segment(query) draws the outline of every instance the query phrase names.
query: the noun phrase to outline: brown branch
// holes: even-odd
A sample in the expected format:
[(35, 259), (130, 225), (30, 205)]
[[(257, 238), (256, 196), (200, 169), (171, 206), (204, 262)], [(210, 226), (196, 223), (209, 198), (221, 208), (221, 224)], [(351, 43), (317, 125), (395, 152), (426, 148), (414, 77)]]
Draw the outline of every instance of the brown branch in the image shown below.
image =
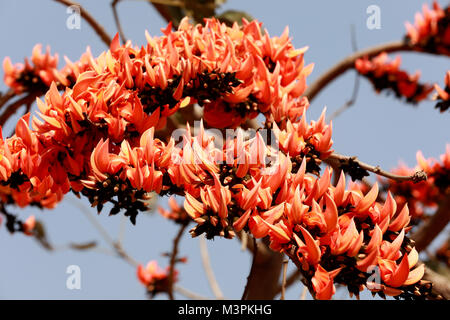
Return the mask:
[(423, 279), (424, 280), (431, 281), (432, 285), (432, 293), (438, 296), (442, 296), (445, 300), (450, 300), (450, 283), (449, 279), (437, 273), (430, 269), (431, 268), (426, 267), (425, 269), (425, 273)]
[(112, 9), (115, 22), (117, 28), (121, 39), (123, 44), (127, 42), (120, 20), (117, 9), (117, 4), (122, 0), (113, 0), (111, 4)]
[(177, 262), (178, 247), (182, 236), (188, 224), (182, 224), (176, 236), (173, 241), (173, 247), (172, 252), (170, 258), (169, 274), (168, 279), (169, 283), (168, 290), (169, 299), (174, 301), (173, 289), (175, 265)]
[(103, 26), (99, 24), (95, 18), (85, 9), (78, 3), (70, 0), (53, 0), (68, 7), (73, 6), (78, 6), (80, 9), (81, 18), (82, 16), (94, 30), (104, 43), (109, 47), (112, 40), (112, 39), (107, 33), (103, 27)]
[(147, 0), (167, 22), (172, 22), (173, 28), (177, 29), (181, 20), (184, 16), (184, 13), (182, 9), (183, 3), (176, 1), (175, 2), (171, 1), (167, 2), (168, 1), (163, 1)]
[(281, 288), (281, 300), (285, 300), (286, 282), (287, 284), (286, 278), (287, 268), (289, 260), (287, 259), (283, 261), (283, 272)]
[[(273, 300), (277, 294), (281, 293), (281, 288), (279, 284), (279, 280), (281, 272), (283, 259), (283, 254), (272, 250), (269, 247), (269, 240), (267, 236), (259, 241), (246, 241), (246, 248), (253, 253), (256, 243), (258, 255), (254, 265), (253, 276), (248, 286), (249, 286), (248, 291), (247, 300)], [(243, 231), (241, 231), (236, 233), (240, 241), (243, 241), (245, 236), (249, 237), (250, 236)], [(290, 281), (288, 277), (287, 284)]]
[(178, 285), (175, 285), (174, 287), (174, 291), (175, 291), (187, 298), (195, 300), (210, 300), (210, 298), (202, 296), (189, 290), (185, 289), (185, 288)]
[(308, 98), (310, 102), (315, 98), (317, 94), (329, 84), (349, 70), (354, 68), (355, 62), (358, 59), (366, 56), (371, 58), (383, 52), (389, 53), (403, 51), (407, 51), (422, 52), (432, 54), (432, 52), (428, 52), (419, 47), (413, 46), (403, 41), (397, 41), (383, 44), (358, 51), (348, 56), (336, 64), (323, 74), (308, 87), (304, 94)]
[(224, 299), (224, 296), (215, 278), (213, 270), (211, 266), (208, 252), (207, 247), (206, 239), (204, 235), (202, 235), (199, 240), (199, 243), (202, 263), (208, 282), (213, 293), (217, 300), (218, 299)]
[[(288, 276), (287, 276), (285, 284), (285, 288), (289, 288), (292, 285), (298, 280), (301, 275), (300, 271), (299, 270), (295, 270)], [(277, 290), (277, 294), (282, 292), (282, 285), (280, 285)]]
[[(342, 113), (346, 110), (352, 106), (353, 106), (356, 101), (358, 94), (359, 90), (360, 78), (359, 74), (356, 71), (355, 76), (355, 78), (353, 90), (352, 94), (349, 100), (332, 114), (329, 119), (329, 120), (333, 120)], [(356, 25), (352, 24), (350, 29), (351, 39), (351, 43), (353, 52), (357, 52), (357, 44), (355, 26)]]
[(248, 298), (248, 294), (250, 286), (251, 281), (254, 276), (254, 273), (256, 262), (258, 251), (258, 247), (257, 243), (256, 238), (253, 237), (253, 253), (251, 267), (249, 273), (247, 277), (247, 281), (241, 300), (247, 300)]
[(4, 126), (4, 125), (9, 118), (23, 105), (27, 105), (31, 104), (35, 101), (36, 97), (40, 96), (44, 93), (40, 92), (30, 92), (29, 94), (19, 99), (7, 106), (6, 106), (4, 111), (0, 116), (0, 126)]
[(421, 225), (417, 231), (413, 234), (411, 238), (415, 241), (416, 250), (421, 251), (427, 248), (428, 246), (436, 237), (446, 226), (450, 221), (450, 193), (446, 195), (446, 196), (439, 205), (437, 211), (426, 221)]
[(10, 89), (11, 90), (7, 91), (3, 96), (0, 92), (0, 109), (1, 109), (3, 105), (9, 101), (11, 99), (16, 96), (15, 92), (14, 91)]
[(384, 177), (398, 182), (409, 181), (417, 182), (422, 181), (427, 179), (427, 174), (423, 171), (418, 171), (413, 174), (414, 175), (406, 176), (397, 175), (387, 171), (383, 170), (378, 166), (373, 166), (360, 161), (354, 156), (347, 156), (335, 153), (333, 153), (324, 161), (328, 164), (332, 166), (340, 166), (344, 164), (348, 164), (352, 162), (356, 164), (361, 168), (368, 171)]
[(355, 78), (353, 90), (351, 98), (344, 103), (340, 108), (333, 112), (329, 119), (331, 121), (335, 119), (346, 110), (348, 109), (355, 104), (359, 90), (360, 77), (358, 73), (356, 73)]

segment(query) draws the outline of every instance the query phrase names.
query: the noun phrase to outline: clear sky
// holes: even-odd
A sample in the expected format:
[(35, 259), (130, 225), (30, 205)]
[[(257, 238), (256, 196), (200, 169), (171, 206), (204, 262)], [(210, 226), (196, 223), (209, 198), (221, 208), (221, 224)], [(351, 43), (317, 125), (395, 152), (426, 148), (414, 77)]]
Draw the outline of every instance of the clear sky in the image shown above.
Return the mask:
[[(135, 227), (119, 216), (109, 217), (104, 213), (97, 217), (86, 201), (81, 201), (70, 195), (54, 210), (40, 211), (34, 208), (13, 210), (23, 218), (33, 214), (44, 222), (51, 242), (62, 249), (52, 252), (45, 251), (32, 239), (21, 234), (10, 235), (4, 227), (0, 228), (0, 299), (145, 299), (145, 288), (137, 281), (135, 269), (120, 259), (99, 250), (79, 252), (62, 248), (69, 243), (98, 241), (100, 248), (109, 248), (76, 205), (83, 204), (113, 237), (117, 237), (122, 226), (125, 230), (124, 247), (128, 253), (143, 264), (154, 258), (165, 267), (169, 261), (160, 254), (171, 250), (172, 240), (177, 230), (173, 224), (156, 214), (140, 214)], [(220, 10), (230, 9), (243, 10), (264, 23), (270, 35), (280, 35), (287, 25), (296, 48), (307, 45), (311, 47), (305, 55), (306, 63), (315, 62), (314, 71), (308, 79), (309, 83), (342, 58), (351, 53), (350, 26), (355, 25), (358, 48), (363, 48), (384, 42), (401, 39), (404, 34), (404, 21), (413, 21), (415, 12), (421, 10), (423, 0), (390, 1), (386, 0), (308, 1), (229, 0)], [(376, 95), (367, 81), (362, 79), (356, 104), (333, 122), (334, 149), (342, 154), (357, 155), (362, 160), (390, 170), (402, 160), (411, 166), (415, 164), (415, 153), (419, 149), (428, 157), (437, 157), (445, 151), (445, 144), (450, 142), (449, 113), (441, 114), (436, 110), (432, 101), (423, 102), (414, 108), (384, 94)], [(13, 62), (22, 62), (25, 56), (30, 56), (35, 43), (50, 45), (52, 52), (59, 53), (61, 64), (65, 55), (75, 62), (89, 45), (95, 56), (106, 48), (86, 22), (82, 21), (80, 30), (69, 30), (66, 26), (66, 8), (50, 0), (1, 0), (0, 5), (0, 60), (9, 55)], [(250, 254), (241, 250), (238, 240), (217, 239), (208, 243), (211, 262), (222, 290), (227, 298), (239, 299), (244, 288), (250, 264)], [(123, 0), (118, 7), (126, 36), (138, 45), (145, 43), (144, 30), (156, 36), (166, 24), (153, 8), (145, 1)], [(201, 295), (212, 297), (201, 265), (198, 241), (187, 234), (182, 239), (180, 253), (189, 259), (187, 264), (179, 266), (180, 285)], [(308, 120), (317, 119), (325, 105), (329, 115), (351, 97), (355, 74), (351, 71), (332, 84), (315, 99), (308, 112)], [(445, 72), (449, 69), (449, 59), (412, 53), (404, 53), (402, 67), (411, 72), (421, 69), (423, 81), (438, 81), (442, 86)], [(93, 14), (112, 36), (116, 32), (109, 0), (78, 1)], [(80, 265), (82, 275), (81, 290), (67, 290), (66, 285), (66, 268), (70, 265)], [(381, 29), (369, 30), (366, 26), (367, 15), (366, 10), (369, 5), (378, 5), (381, 10)], [(287, 298), (298, 298), (302, 288), (300, 283), (288, 289)], [(3, 130), (5, 135), (12, 131), (14, 119)], [(1, 82), (0, 91), (4, 92), (7, 88)], [(448, 1), (439, 0), (440, 5), (447, 5)], [(343, 293), (336, 298), (348, 297)], [(166, 198), (160, 204), (166, 206)]]

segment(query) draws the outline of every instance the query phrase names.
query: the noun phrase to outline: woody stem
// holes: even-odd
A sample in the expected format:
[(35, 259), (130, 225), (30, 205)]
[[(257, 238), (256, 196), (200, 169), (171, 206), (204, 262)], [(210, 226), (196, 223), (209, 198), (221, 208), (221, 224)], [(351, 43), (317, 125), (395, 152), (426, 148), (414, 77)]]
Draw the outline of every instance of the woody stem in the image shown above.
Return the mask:
[(170, 300), (174, 300), (173, 289), (174, 278), (175, 270), (175, 265), (177, 262), (178, 247), (182, 236), (187, 226), (187, 224), (182, 224), (176, 236), (173, 241), (173, 247), (172, 252), (170, 258), (169, 275), (168, 279), (169, 279), (168, 293), (169, 297)]
[(334, 167), (340, 167), (341, 165), (348, 164), (352, 162), (356, 164), (363, 169), (384, 177), (394, 180), (398, 182), (407, 181), (419, 182), (427, 179), (427, 174), (423, 171), (418, 171), (413, 174), (414, 175), (406, 176), (397, 175), (387, 171), (383, 170), (378, 166), (369, 165), (357, 159), (357, 157), (347, 156), (335, 153), (333, 153), (324, 161), (328, 164)]

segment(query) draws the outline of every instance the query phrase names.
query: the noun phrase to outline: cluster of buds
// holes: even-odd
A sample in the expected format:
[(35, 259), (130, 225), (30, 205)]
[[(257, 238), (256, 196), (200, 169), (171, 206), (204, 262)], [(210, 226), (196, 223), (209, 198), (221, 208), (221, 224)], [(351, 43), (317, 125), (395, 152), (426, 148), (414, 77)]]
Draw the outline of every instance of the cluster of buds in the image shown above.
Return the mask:
[(377, 93), (383, 90), (389, 90), (394, 93), (397, 98), (405, 98), (406, 101), (414, 104), (426, 99), (429, 94), (433, 89), (432, 85), (419, 83), (420, 71), (413, 75), (408, 74), (406, 71), (399, 69), (401, 62), (401, 57), (399, 56), (393, 61), (389, 60), (387, 53), (383, 52), (380, 54), (370, 59), (368, 57), (357, 59), (355, 62), (355, 68), (359, 73), (367, 78), (373, 85)]
[(143, 265), (139, 265), (137, 269), (137, 275), (138, 279), (146, 288), (149, 295), (153, 298), (156, 294), (161, 293), (166, 293), (170, 292), (172, 284), (177, 281), (177, 277), (178, 271), (174, 270), (173, 278), (171, 282), (169, 278), (170, 274), (169, 268), (163, 269), (159, 267), (156, 261), (152, 260), (144, 267)]
[(444, 112), (450, 108), (450, 70), (446, 72), (445, 81), (445, 87), (443, 90), (439, 85), (435, 84), (435, 89), (437, 93), (436, 99), (438, 102), (435, 107), (441, 111), (439, 112)]
[(423, 13), (418, 12), (415, 17), (415, 21), (414, 25), (408, 22), (405, 24), (407, 31), (406, 39), (411, 44), (419, 47), (426, 51), (441, 54), (450, 55), (450, 5), (443, 9), (440, 6), (437, 1), (434, 1), (431, 10), (427, 4), (423, 4)]
[(417, 152), (417, 165), (413, 168), (408, 168), (405, 164), (391, 171), (396, 174), (407, 175), (411, 175), (419, 170), (423, 170), (427, 175), (427, 180), (422, 181), (415, 183), (411, 181), (400, 182), (396, 182), (392, 180), (386, 180), (382, 182), (384, 190), (390, 190), (395, 196), (396, 202), (401, 205), (407, 204), (409, 208), (412, 219), (416, 222), (423, 218), (427, 210), (436, 208), (442, 200), (450, 194), (450, 145), (447, 145), (445, 154), (442, 154), (439, 161), (433, 158), (425, 159), (421, 151)]

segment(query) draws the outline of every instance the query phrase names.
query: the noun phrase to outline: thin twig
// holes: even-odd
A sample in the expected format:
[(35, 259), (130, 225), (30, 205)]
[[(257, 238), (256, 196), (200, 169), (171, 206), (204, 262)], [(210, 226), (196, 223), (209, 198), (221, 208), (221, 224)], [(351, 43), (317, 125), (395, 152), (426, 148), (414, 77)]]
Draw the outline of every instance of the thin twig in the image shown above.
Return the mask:
[(282, 276), (281, 293), (281, 300), (285, 300), (286, 282), (287, 267), (288, 265), (289, 260), (287, 259), (286, 258), (283, 262), (283, 272)]
[[(355, 78), (353, 90), (352, 94), (349, 100), (342, 106), (333, 113), (329, 119), (329, 120), (333, 120), (343, 112), (347, 109), (351, 107), (356, 101), (359, 90), (360, 78), (359, 73), (355, 72)], [(355, 26), (356, 25), (352, 24), (350, 29), (351, 37), (351, 43), (353, 52), (356, 52), (358, 50), (357, 45)]]
[(126, 39), (122, 26), (120, 20), (117, 9), (117, 4), (122, 0), (113, 0), (111, 4), (112, 9), (115, 22), (117, 28), (121, 39), (123, 44), (125, 44), (127, 40)]
[(249, 285), (251, 281), (253, 276), (253, 272), (255, 267), (255, 263), (258, 251), (258, 247), (257, 243), (256, 238), (253, 237), (253, 253), (252, 262), (249, 274), (247, 277), (247, 281), (241, 300), (246, 300), (248, 295), (249, 287)]
[(123, 244), (125, 238), (126, 226), (127, 218), (123, 215), (120, 220), (119, 231), (117, 239), (117, 243), (122, 244)]
[(216, 279), (213, 270), (211, 266), (208, 252), (206, 239), (204, 235), (203, 235), (199, 237), (199, 244), (201, 256), (202, 264), (210, 287), (216, 299), (224, 299), (224, 296)]
[(73, 1), (67, 0), (53, 0), (64, 5), (68, 7), (73, 6), (78, 6), (80, 10), (81, 17), (83, 17), (94, 30), (101, 39), (106, 45), (108, 47), (110, 46), (112, 39), (107, 33), (103, 27), (103, 26), (99, 24), (95, 18), (85, 9), (78, 3)]
[(384, 177), (394, 180), (398, 182), (409, 181), (417, 182), (422, 181), (427, 179), (427, 174), (423, 171), (418, 171), (413, 174), (414, 175), (406, 176), (397, 175), (387, 171), (383, 170), (378, 166), (373, 166), (360, 161), (357, 157), (351, 156), (347, 156), (335, 153), (333, 153), (324, 161), (331, 165), (339, 165), (347, 164), (351, 162), (356, 164), (363, 169)]
[(175, 286), (174, 287), (174, 291), (175, 291), (187, 298), (195, 300), (210, 300), (210, 298), (202, 296), (187, 289), (178, 285), (177, 285)]
[(175, 269), (175, 264), (177, 263), (178, 247), (183, 234), (187, 226), (187, 224), (182, 224), (176, 236), (173, 241), (173, 247), (172, 252), (170, 258), (169, 275), (168, 280), (169, 278), (169, 289), (168, 291), (169, 299), (174, 301), (173, 288)]
[(308, 289), (306, 285), (304, 285), (302, 291), (300, 298), (300, 300), (306, 300), (306, 297)]
[(40, 96), (44, 93), (40, 92), (30, 92), (29, 94), (19, 99), (5, 107), (5, 108), (4, 112), (0, 115), (0, 126), (2, 126), (3, 127), (7, 120), (23, 105), (30, 105), (35, 101), (36, 97)]
[[(288, 288), (292, 285), (297, 281), (301, 274), (299, 270), (295, 270), (289, 276), (288, 275), (285, 283), (285, 287), (286, 289)], [(282, 288), (281, 284), (277, 291), (277, 293), (281, 293), (282, 289)]]
[(76, 205), (89, 221), (99, 233), (102, 238), (108, 243), (118, 256), (122, 258), (132, 266), (136, 267), (140, 264), (127, 253), (119, 242), (114, 241), (109, 234), (103, 227), (92, 215), (89, 209), (79, 201), (73, 201), (69, 197), (69, 201)]
[(241, 238), (241, 251), (243, 251), (247, 250), (248, 234), (245, 232), (243, 232)]

